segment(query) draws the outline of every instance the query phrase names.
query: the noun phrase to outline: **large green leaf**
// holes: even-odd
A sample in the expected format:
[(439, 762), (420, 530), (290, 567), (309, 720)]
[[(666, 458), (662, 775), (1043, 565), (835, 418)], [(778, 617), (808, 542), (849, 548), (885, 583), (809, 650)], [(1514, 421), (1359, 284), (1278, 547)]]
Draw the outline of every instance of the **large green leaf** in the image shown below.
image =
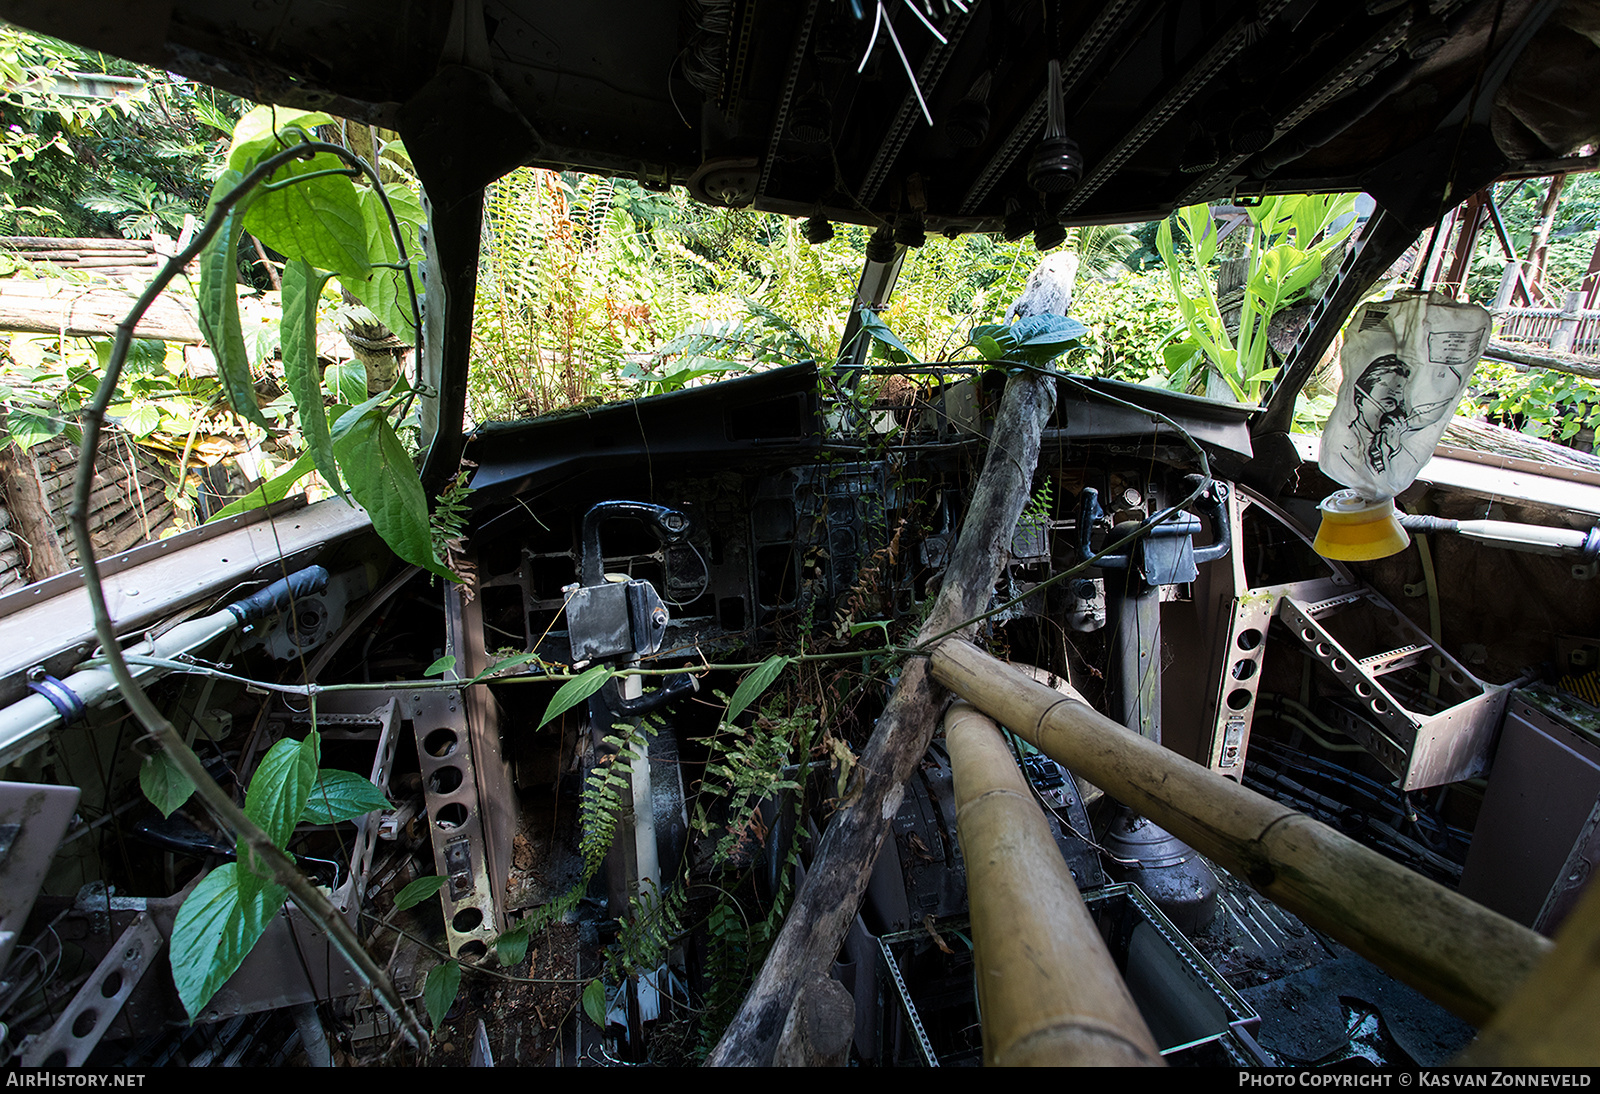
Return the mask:
[(495, 942), (496, 955), (502, 968), (508, 969), (522, 962), (529, 946), (530, 936), (528, 927), (524, 925), (500, 935)]
[(1035, 365), (1043, 366), (1077, 344), (1088, 330), (1082, 323), (1066, 316), (1051, 314), (1042, 314), (1018, 319), (1011, 326), (1011, 333), (1016, 343), (1017, 351), (1025, 361)]
[(1180, 209), (1180, 221), (1194, 251), (1196, 262), (1202, 269), (1209, 265), (1217, 252), (1218, 236), (1209, 205), (1199, 204)]
[(976, 326), (970, 331), (969, 340), (988, 360), (998, 360), (1013, 356), (1018, 346), (1010, 324), (995, 323)]
[(424, 985), (424, 1002), (433, 1026), (436, 1030), (444, 1019), (458, 992), (461, 979), (461, 968), (457, 960), (451, 959), (437, 965), (427, 973)]
[(612, 675), (612, 670), (606, 665), (596, 665), (563, 684), (552, 698), (537, 728), (541, 727), (598, 691)]
[(1289, 300), (1296, 294), (1309, 287), (1321, 275), (1322, 265), (1319, 256), (1283, 243), (1269, 250), (1262, 255), (1257, 269), (1247, 283), (1248, 290), (1257, 297), (1269, 317), (1278, 304)]
[[(246, 793), (245, 814), (261, 828), (275, 846), (286, 848), (304, 811), (312, 787), (317, 777), (320, 748), (319, 735), (312, 729), (302, 742), (287, 738), (274, 743), (258, 766)], [(238, 881), (240, 889), (249, 892), (252, 878), (246, 875), (258, 873), (253, 865)], [(247, 863), (254, 857), (241, 840), (239, 851), (240, 861)]]
[(161, 424), (161, 412), (159, 407), (150, 402), (137, 402), (131, 408), (129, 413), (123, 417), (120, 424), (134, 437), (141, 439), (149, 435)]
[(314, 269), (301, 259), (290, 259), (285, 266), (282, 278), (282, 301), (281, 346), (286, 382), (298, 408), (301, 431), (317, 469), (329, 486), (342, 497), (344, 493), (323, 404), (323, 391), (317, 357), (317, 305), (323, 287), (330, 275)]
[(367, 779), (353, 772), (337, 769), (323, 769), (318, 771), (300, 819), (301, 824), (330, 824), (355, 818), (376, 810), (386, 810), (393, 807), (381, 789)]
[[(236, 863), (228, 863), (213, 869), (185, 899), (175, 918), (168, 955), (175, 985), (191, 1020), (198, 1020), (215, 991), (233, 974), (283, 903), (287, 889), (272, 883), (261, 885)], [(252, 879), (247, 885), (240, 885), (244, 878)]]
[(227, 168), (241, 174), (245, 173), (259, 160), (279, 149), (300, 141), (303, 136), (312, 139), (314, 126), (334, 123), (326, 113), (276, 106), (264, 105), (256, 107), (245, 114), (234, 127)]
[(334, 428), (334, 448), (352, 496), (366, 509), (378, 534), (397, 556), (449, 580), (458, 580), (434, 555), (425, 495), (410, 457), (381, 410), (375, 407), (368, 411), (351, 410), (341, 417)]
[(59, 435), (65, 427), (65, 420), (46, 410), (13, 406), (7, 413), (6, 424), (9, 435), (19, 448), (25, 451), (39, 443)]
[(139, 774), (141, 788), (147, 799), (159, 809), (164, 817), (169, 816), (193, 794), (195, 786), (164, 752), (159, 750), (144, 759)]
[(780, 675), (790, 662), (791, 658), (781, 655), (773, 655), (747, 674), (737, 687), (729, 703), (724, 721), (731, 722), (765, 692)]
[(1165, 266), (1173, 276), (1178, 275), (1175, 260), (1175, 248), (1170, 219), (1160, 221), (1156, 235), (1156, 242), (1157, 250)]
[(311, 453), (305, 452), (284, 471), (223, 508), (208, 518), (208, 522), (226, 518), (281, 501), (298, 481), (311, 471), (314, 465)]
[(334, 398), (337, 403), (352, 405), (365, 401), (368, 397), (366, 368), (360, 361), (354, 360), (330, 365), (324, 370), (323, 381), (324, 387)]
[(861, 307), (858, 311), (861, 324), (861, 336), (870, 337), (874, 345), (874, 349), (894, 363), (919, 363), (915, 356), (870, 307)]
[(595, 1026), (604, 1029), (606, 1025), (607, 1012), (606, 995), (603, 983), (597, 978), (592, 980), (586, 985), (581, 997), (582, 1004), (585, 1014)]
[[(237, 299), (235, 250), (241, 227), (244, 201), (233, 207), (213, 239), (200, 256), (200, 288), (197, 300), (201, 332), (216, 361), (219, 379), (235, 413), (264, 428), (270, 428), (256, 400), (253, 379), (243, 339)], [(239, 184), (242, 178), (238, 171), (226, 171), (211, 192), (213, 202)]]
[(1180, 342), (1165, 346), (1162, 350), (1166, 369), (1169, 373), (1175, 375), (1180, 369), (1189, 370), (1204, 360), (1204, 354), (1200, 343), (1193, 338), (1188, 338)]
[(365, 278), (369, 268), (366, 233), (357, 192), (349, 177), (341, 174), (325, 175), (320, 173), (345, 168), (345, 162), (330, 153), (322, 153), (303, 161), (293, 161), (276, 170), (270, 181), (275, 188), (257, 193), (244, 220), (244, 226), (265, 244), (288, 258), (299, 258), (314, 267), (355, 278)]
[[(366, 279), (344, 278), (342, 282), (392, 333), (409, 344), (416, 345), (416, 332), (410, 296), (404, 271), (375, 266)], [(400, 251), (378, 193), (371, 189), (361, 191), (360, 204), (368, 253), (372, 262), (395, 263), (400, 262)], [(408, 261), (414, 264), (418, 254), (418, 240), (407, 217), (416, 201), (402, 187), (394, 187), (387, 192), (406, 239)], [(415, 211), (419, 216), (421, 211), (418, 205)]]

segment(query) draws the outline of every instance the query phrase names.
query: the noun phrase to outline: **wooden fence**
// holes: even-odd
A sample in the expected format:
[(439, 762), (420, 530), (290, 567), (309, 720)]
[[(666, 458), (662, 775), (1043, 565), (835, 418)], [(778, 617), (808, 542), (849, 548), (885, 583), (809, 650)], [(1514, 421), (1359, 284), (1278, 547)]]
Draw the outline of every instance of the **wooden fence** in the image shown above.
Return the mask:
[(1578, 294), (1569, 294), (1568, 306), (1561, 308), (1506, 308), (1494, 313), (1501, 324), (1498, 339), (1505, 342), (1547, 346), (1555, 350), (1585, 356), (1600, 356), (1600, 310), (1580, 309), (1571, 298)]
[[(78, 565), (78, 556), (67, 521), (77, 467), (77, 447), (58, 437), (39, 443), (26, 452), (9, 445), (0, 454), (0, 482), (4, 487), (3, 506), (0, 510), (0, 594)], [(97, 461), (97, 483), (91, 495), (90, 533), (97, 557), (105, 557), (156, 537), (169, 528), (187, 526), (167, 497), (169, 476), (154, 455), (114, 431), (105, 435)]]

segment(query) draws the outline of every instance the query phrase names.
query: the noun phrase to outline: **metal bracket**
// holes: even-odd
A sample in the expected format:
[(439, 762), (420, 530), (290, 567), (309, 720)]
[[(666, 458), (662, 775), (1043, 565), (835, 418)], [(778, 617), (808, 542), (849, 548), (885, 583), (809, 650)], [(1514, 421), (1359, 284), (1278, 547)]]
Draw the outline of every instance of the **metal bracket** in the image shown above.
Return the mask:
[(46, 1033), (27, 1039), (20, 1048), (23, 1066), (80, 1067), (102, 1039), (163, 946), (165, 941), (152, 914), (141, 911)]
[(451, 880), (440, 892), (451, 955), (477, 956), (486, 953), (500, 932), (499, 914), (488, 870), (482, 806), (479, 797), (473, 742), (469, 729), (464, 696), (448, 691), (433, 691), (414, 694), (414, 721), (431, 839), (438, 871)]
[[(1363, 590), (1308, 603), (1286, 595), (1279, 602), (1278, 615), (1296, 638), (1363, 707), (1363, 717), (1347, 719), (1343, 727), (1401, 781), (1401, 790), (1420, 789), (1470, 778), (1487, 770), (1489, 752), (1509, 690), (1480, 680), (1376, 592)], [(1440, 689), (1465, 697), (1451, 704), (1432, 696), (1428, 686), (1403, 688), (1393, 674), (1421, 666), (1438, 677)], [(1342, 626), (1343, 642), (1326, 623), (1341, 615), (1350, 617), (1352, 625)], [(1366, 654), (1350, 646), (1359, 634), (1366, 643), (1385, 647)]]

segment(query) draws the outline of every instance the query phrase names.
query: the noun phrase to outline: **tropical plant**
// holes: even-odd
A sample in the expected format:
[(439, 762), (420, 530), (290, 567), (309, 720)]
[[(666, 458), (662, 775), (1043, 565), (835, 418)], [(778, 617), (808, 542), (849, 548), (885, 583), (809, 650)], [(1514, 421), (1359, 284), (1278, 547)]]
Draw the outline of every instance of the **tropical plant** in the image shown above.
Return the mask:
[[(1565, 291), (1576, 290), (1584, 280), (1600, 231), (1600, 178), (1590, 174), (1566, 175), (1554, 213), (1542, 278), (1553, 302), (1559, 304)], [(1496, 205), (1517, 256), (1527, 260), (1549, 186), (1531, 178), (1498, 183), (1493, 188)], [(1507, 260), (1496, 233), (1484, 230), (1479, 237), (1468, 283), (1468, 298), (1489, 306), (1496, 296)]]
[(150, 238), (163, 228), (176, 234), (182, 228), (185, 216), (193, 213), (192, 207), (183, 201), (162, 191), (154, 179), (116, 169), (104, 180), (103, 187), (87, 192), (80, 200), (83, 207), (114, 216), (119, 231), (127, 238)]
[(1600, 384), (1584, 378), (1543, 369), (1518, 370), (1511, 365), (1486, 359), (1480, 363), (1461, 411), (1473, 410), (1487, 419), (1531, 435), (1562, 442), (1572, 442), (1585, 428), (1593, 431), (1589, 447), (1600, 453)]
[(534, 416), (617, 393), (616, 376), (626, 353), (643, 350), (654, 340), (652, 302), (670, 289), (677, 271), (671, 262), (658, 262), (656, 250), (640, 237), (628, 213), (614, 204), (614, 183), (594, 176), (567, 176), (544, 170), (521, 169), (492, 184), (486, 195), (484, 238), (473, 337), (473, 368), (468, 387), (474, 416), (481, 419)]
[[(221, 169), (227, 137), (243, 108), (240, 99), (153, 69), (144, 68), (0, 23), (0, 231), (29, 234), (103, 235), (115, 231), (144, 238), (157, 229), (177, 230), (188, 212), (198, 215), (206, 205), (208, 185)], [(108, 75), (117, 79), (109, 89), (92, 77)]]
[(1102, 354), (1096, 366), (1097, 374), (1137, 383), (1149, 383), (1165, 386), (1169, 380), (1162, 349), (1185, 322), (1171, 291), (1167, 272), (1154, 270), (1146, 272), (1125, 274), (1113, 280), (1079, 277), (1071, 312), (1094, 332)]
[[(238, 859), (213, 868), (184, 900), (174, 921), (169, 958), (178, 994), (192, 1020), (199, 1020), (214, 992), (235, 972), (284, 902), (287, 893), (241, 844)], [(314, 728), (303, 740), (283, 739), (274, 744), (262, 759), (248, 788), (244, 812), (281, 848), (288, 848), (298, 825), (334, 825), (392, 805), (381, 790), (366, 779), (349, 771), (320, 768), (320, 736)], [(165, 754), (158, 751), (146, 759), (140, 771), (141, 788), (164, 815), (169, 815), (193, 794), (194, 786)]]
[(419, 198), (399, 186), (380, 189), (371, 166), (350, 167), (352, 156), (337, 147), (312, 141), (311, 128), (331, 121), (320, 113), (259, 107), (244, 116), (235, 132), (226, 168), (213, 191), (214, 206), (271, 157), (299, 149), (300, 156), (288, 156), (259, 187), (237, 200), (201, 259), (200, 321), (230, 405), (239, 416), (264, 428), (270, 426), (256, 397), (238, 314), (235, 249), (245, 228), (288, 259), (283, 270), (281, 344), (285, 382), (292, 396), (306, 450), (290, 469), (246, 497), (245, 504), (264, 504), (315, 469), (331, 490), (343, 497), (345, 490), (371, 515), (374, 527), (400, 558), (448, 578), (454, 576), (435, 554), (425, 499), (411, 459), (390, 421), (390, 413), (412, 397), (404, 382), (354, 406), (340, 403), (327, 410), (316, 354), (318, 303), (326, 283), (334, 277), (401, 338), (415, 342), (417, 329), (416, 260), (422, 212)]
[[(342, 492), (341, 476), (396, 556), (447, 577), (454, 577), (434, 553), (426, 504), (410, 457), (388, 419), (392, 407), (410, 394), (403, 384), (354, 406), (339, 405), (328, 416), (315, 357), (316, 303), (322, 287), (333, 275), (396, 330), (416, 331), (420, 315), (410, 276), (407, 236), (372, 167), (335, 145), (312, 140), (308, 127), (329, 121), (323, 114), (262, 108), (241, 119), (203, 228), (147, 289), (124, 329), (129, 328), (183, 264), (198, 255), (201, 265), (200, 322), (217, 362), (222, 389), (235, 412), (263, 427), (266, 422), (255, 396), (239, 320), (234, 251), (244, 226), (286, 256), (282, 342), (285, 372), (309, 448), (302, 459)], [(386, 974), (372, 961), (324, 897), (299, 873), (285, 851), (301, 819), (327, 824), (388, 805), (380, 792), (349, 773), (319, 772), (320, 750), (313, 698), (311, 730), (303, 741), (281, 741), (267, 753), (251, 782), (243, 811), (213, 782), (191, 750), (135, 681), (114, 638), (97, 566), (85, 557), (85, 579), (108, 664), (132, 710), (163, 748), (140, 784), (168, 811), (197, 789), (209, 807), (237, 836), (240, 860), (209, 872), (179, 908), (170, 943), (173, 971), (187, 1010), (197, 1019), (213, 991), (232, 974), (289, 893), (316, 916), (396, 1015), (407, 1013)], [(84, 418), (85, 462), (92, 461), (106, 407), (115, 393), (127, 358), (128, 338), (120, 334)], [(80, 477), (73, 528), (81, 549), (87, 551), (88, 529), (83, 514), (90, 483)], [(348, 789), (351, 800), (339, 805), (334, 787)], [(411, 315), (401, 315), (397, 300), (404, 291)], [(359, 193), (351, 177), (371, 184)], [(408, 1031), (421, 1033), (407, 1016)]]
[(1208, 270), (1219, 251), (1219, 228), (1208, 206), (1182, 208), (1174, 217), (1187, 245), (1198, 294), (1185, 281), (1185, 264), (1179, 261), (1170, 219), (1159, 226), (1156, 239), (1184, 325), (1184, 337), (1163, 350), (1172, 387), (1201, 390), (1213, 396), (1257, 402), (1263, 385), (1277, 375), (1267, 334), (1273, 316), (1303, 298), (1323, 271), (1323, 260), (1339, 246), (1353, 226), (1354, 194), (1270, 197), (1248, 210), (1251, 229), (1246, 256), (1248, 269), (1235, 335), (1230, 333)]

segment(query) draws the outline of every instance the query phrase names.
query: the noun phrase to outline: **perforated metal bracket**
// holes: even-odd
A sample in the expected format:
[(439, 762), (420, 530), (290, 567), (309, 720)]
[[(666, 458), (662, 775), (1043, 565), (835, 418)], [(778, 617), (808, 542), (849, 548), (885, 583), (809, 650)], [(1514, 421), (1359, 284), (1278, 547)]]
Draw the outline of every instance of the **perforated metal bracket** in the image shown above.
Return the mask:
[(411, 704), (431, 839), (438, 873), (449, 880), (440, 891), (450, 952), (456, 956), (482, 956), (501, 932), (489, 872), (472, 742), (462, 695), (451, 691), (431, 691), (413, 694)]
[[(1363, 717), (1343, 719), (1340, 726), (1401, 780), (1401, 790), (1420, 789), (1474, 777), (1487, 771), (1489, 750), (1506, 704), (1508, 688), (1484, 683), (1375, 591), (1360, 590), (1310, 603), (1287, 595), (1279, 602), (1279, 616), (1297, 640), (1339, 681), (1361, 707)], [(1357, 627), (1341, 627), (1346, 636), (1360, 629), (1379, 646), (1372, 653), (1351, 652), (1348, 637), (1341, 639), (1330, 625), (1339, 616), (1353, 617)], [(1404, 687), (1396, 675), (1411, 668), (1433, 676), (1432, 685)], [(1433, 694), (1461, 697), (1453, 704)]]
[(1248, 590), (1235, 600), (1215, 707), (1217, 713), (1208, 764), (1212, 770), (1238, 781), (1242, 775), (1261, 677), (1261, 667), (1268, 629), (1282, 599), (1287, 596), (1317, 599), (1333, 595), (1342, 588), (1330, 578)]
[(21, 1047), (22, 1064), (28, 1067), (81, 1067), (108, 1030), (164, 945), (164, 940), (153, 916), (147, 912), (140, 912), (82, 986), (56, 1021), (45, 1033), (27, 1039)]

